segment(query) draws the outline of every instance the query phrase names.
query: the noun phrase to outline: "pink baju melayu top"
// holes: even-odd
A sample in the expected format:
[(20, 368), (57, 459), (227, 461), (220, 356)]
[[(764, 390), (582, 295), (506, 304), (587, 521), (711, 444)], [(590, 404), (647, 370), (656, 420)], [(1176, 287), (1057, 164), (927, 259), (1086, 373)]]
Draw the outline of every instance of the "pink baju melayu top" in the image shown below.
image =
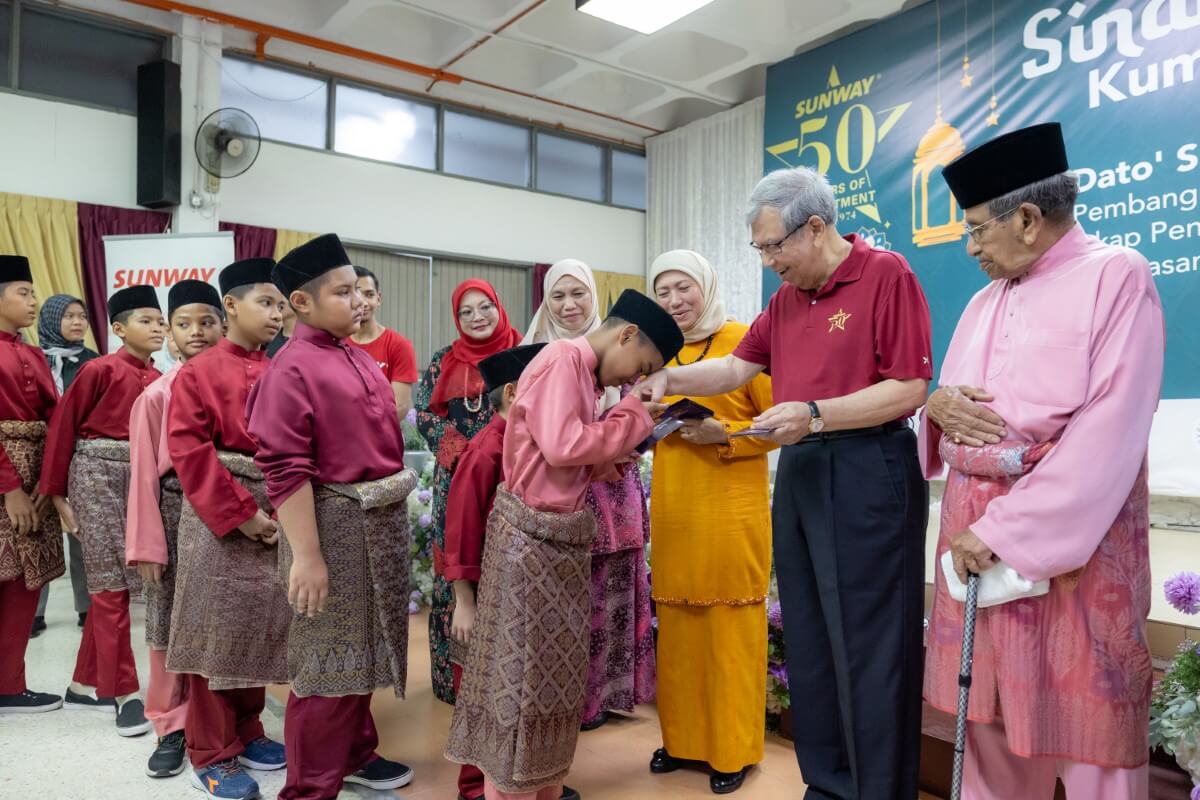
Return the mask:
[[(979, 386), (996, 398), (987, 405), (1007, 422), (1008, 442), (987, 448), (953, 446), (925, 416), (920, 427), (922, 463), (929, 478), (941, 473), (944, 457), (949, 468), (937, 556), (968, 526), (996, 555), (1030, 580), (1053, 579), (1050, 594), (979, 610), (970, 719), (986, 722), (1002, 715), (1012, 751), (1024, 756), (1043, 755), (1113, 767), (1133, 767), (1145, 762), (1151, 663), (1144, 632), (1150, 592), (1146, 452), (1162, 378), (1165, 332), (1160, 301), (1146, 260), (1133, 250), (1105, 245), (1076, 225), (1048, 250), (1020, 280), (992, 282), (973, 298), (959, 321), (940, 376), (940, 384)], [(925, 696), (939, 709), (954, 710), (961, 635), (962, 605), (950, 599), (939, 569), (927, 646)]]
[(504, 442), (503, 470), (509, 491), (534, 510), (569, 514), (582, 509), (588, 486), (593, 480), (613, 480), (621, 477), (610, 463), (631, 453), (652, 432), (653, 421), (636, 395), (629, 395), (609, 411), (603, 420), (597, 421), (597, 401), (600, 391), (596, 377), (597, 357), (586, 338), (551, 342), (524, 371), (519, 381), (517, 398), (510, 410)]
[(164, 565), (168, 564), (168, 548), (159, 504), (161, 495), (160, 481), (173, 467), (167, 446), (166, 421), (171, 390), (180, 370), (173, 368), (148, 386), (134, 402), (129, 420), (130, 478), (126, 524), (126, 558), (128, 563), (144, 562)]

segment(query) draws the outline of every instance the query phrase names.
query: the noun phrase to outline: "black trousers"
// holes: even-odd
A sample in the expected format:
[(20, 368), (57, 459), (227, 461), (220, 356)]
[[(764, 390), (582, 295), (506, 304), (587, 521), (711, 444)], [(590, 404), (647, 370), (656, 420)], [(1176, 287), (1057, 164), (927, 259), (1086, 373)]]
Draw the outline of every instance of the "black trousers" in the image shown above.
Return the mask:
[(773, 548), (782, 612), (797, 759), (807, 788), (806, 800), (912, 800), (917, 797), (921, 727), (923, 656), (924, 545), (928, 512), (928, 487), (919, 468), (915, 434), (905, 428), (889, 432), (802, 442), (782, 450), (773, 501)]

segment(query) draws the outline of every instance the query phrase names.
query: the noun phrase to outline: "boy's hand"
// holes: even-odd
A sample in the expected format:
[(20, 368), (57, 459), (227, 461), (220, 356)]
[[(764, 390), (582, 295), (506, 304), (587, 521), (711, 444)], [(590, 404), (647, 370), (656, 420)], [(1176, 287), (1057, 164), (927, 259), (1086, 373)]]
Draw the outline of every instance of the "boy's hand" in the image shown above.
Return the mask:
[(464, 644), (469, 644), (476, 616), (476, 608), (473, 602), (464, 602), (460, 600), (456, 602), (451, 621), (451, 634), (458, 641)]
[(249, 539), (267, 544), (274, 544), (278, 538), (278, 524), (269, 517), (262, 509), (258, 509), (253, 517), (240, 525), (238, 530)]
[(318, 556), (311, 559), (296, 558), (290, 570), (288, 588), (288, 599), (297, 614), (313, 617), (324, 610), (328, 594), (329, 583), (327, 567), (322, 557)]
[(657, 419), (668, 407), (664, 404), (650, 400), (644, 399), (642, 401), (643, 406), (646, 411), (652, 418)]
[(73, 509), (68, 502), (66, 497), (60, 496), (53, 496), (52, 501), (56, 510), (59, 515), (63, 529), (68, 533), (78, 538), (79, 528)]
[(164, 565), (156, 563), (142, 561), (137, 563), (137, 568), (140, 576), (145, 584), (161, 585), (164, 569)]
[(4, 494), (4, 506), (15, 533), (24, 536), (36, 529), (38, 520), (34, 501), (19, 487)]

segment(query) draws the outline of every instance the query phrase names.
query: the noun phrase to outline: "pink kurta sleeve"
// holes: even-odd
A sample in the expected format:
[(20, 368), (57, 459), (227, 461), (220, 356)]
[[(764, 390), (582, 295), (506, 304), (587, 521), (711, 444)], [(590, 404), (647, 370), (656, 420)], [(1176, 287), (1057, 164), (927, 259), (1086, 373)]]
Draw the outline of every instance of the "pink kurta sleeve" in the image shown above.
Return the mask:
[(248, 429), (259, 445), (254, 461), (265, 475), (270, 502), (277, 508), (305, 483), (315, 480), (319, 474), (315, 449), (315, 408), (308, 394), (306, 382), (298, 370), (285, 367), (267, 370), (251, 392), (247, 405)]
[(1158, 402), (1163, 368), (1164, 336), (1162, 309), (1145, 262), (1127, 258), (1124, 269), (1114, 269), (1102, 277), (1097, 294), (1086, 393), (1049, 455), (1005, 496), (991, 501), (983, 518), (970, 528), (1002, 559), (1030, 580), (1048, 579), (1078, 569), (1088, 562), (1126, 501), (1145, 458), (1151, 422)]
[(585, 395), (590, 393), (591, 386), (581, 387), (578, 362), (574, 359), (560, 358), (555, 360), (520, 389), (526, 400), (526, 407), (536, 410), (526, 417), (526, 426), (546, 462), (553, 467), (567, 467), (600, 465), (629, 454), (648, 436), (653, 427), (653, 421), (636, 395), (629, 395), (613, 408), (602, 421), (592, 421), (581, 414), (579, 398), (581, 389)]
[(133, 404), (130, 420), (130, 475), (126, 529), (126, 558), (128, 563), (145, 562), (166, 565), (168, 561), (168, 552), (160, 508), (160, 478), (169, 468), (169, 458), (165, 465), (158, 460), (164, 452), (163, 441), (165, 434), (163, 422), (167, 404), (168, 393), (161, 387), (156, 386), (141, 394)]

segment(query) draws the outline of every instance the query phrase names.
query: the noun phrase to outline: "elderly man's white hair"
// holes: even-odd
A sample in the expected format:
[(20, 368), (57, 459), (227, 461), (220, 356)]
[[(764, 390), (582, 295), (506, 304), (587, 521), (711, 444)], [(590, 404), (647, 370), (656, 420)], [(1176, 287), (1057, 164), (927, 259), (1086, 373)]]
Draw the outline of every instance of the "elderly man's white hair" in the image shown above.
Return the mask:
[(780, 212), (785, 230), (790, 231), (802, 225), (815, 214), (828, 225), (833, 225), (837, 218), (836, 204), (833, 190), (826, 176), (808, 167), (798, 167), (773, 171), (762, 178), (751, 193), (746, 219), (747, 226), (753, 225), (763, 209), (768, 207), (776, 209)]
[(1014, 190), (1005, 195), (988, 201), (988, 212), (994, 216), (1008, 215), (1026, 202), (1038, 207), (1045, 219), (1052, 223), (1066, 223), (1074, 218), (1074, 205), (1078, 195), (1078, 179), (1074, 172), (1068, 171), (1045, 178)]

